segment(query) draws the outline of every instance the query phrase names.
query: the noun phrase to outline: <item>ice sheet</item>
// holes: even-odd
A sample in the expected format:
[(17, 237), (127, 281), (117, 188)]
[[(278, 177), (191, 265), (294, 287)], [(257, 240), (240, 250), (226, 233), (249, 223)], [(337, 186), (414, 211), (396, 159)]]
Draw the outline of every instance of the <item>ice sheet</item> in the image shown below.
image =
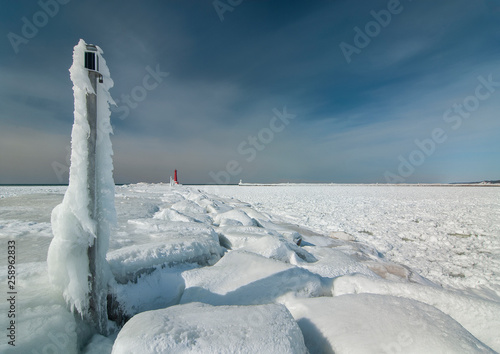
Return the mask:
[[(296, 318), (307, 340), (314, 328), (307, 320), (329, 329), (322, 338), (335, 338), (338, 352), (371, 344), (388, 345), (388, 351), (403, 350), (412, 338), (416, 349), (427, 349), (423, 340), (427, 337), (440, 348), (454, 348), (455, 343), (466, 351), (481, 350), (483, 343), (498, 351), (497, 337), (500, 300), (495, 290), (498, 253), (495, 238), (497, 228), (492, 220), (497, 214), (498, 194), (480, 192), (490, 189), (422, 187), (397, 187), (397, 194), (386, 187), (328, 187), (322, 186), (254, 187), (247, 199), (257, 207), (252, 207), (242, 195), (247, 187), (197, 187), (140, 184), (116, 187), (117, 227), (111, 238), (108, 258), (112, 261), (116, 278), (122, 283), (114, 283), (111, 289), (127, 317), (145, 311), (172, 307), (179, 303), (206, 302), (217, 306), (283, 303), (295, 314), (294, 306), (303, 301), (310, 313)], [(76, 340), (73, 317), (65, 306), (62, 296), (48, 286), (45, 257), (51, 230), (47, 222), (52, 206), (62, 199), (63, 190), (48, 192), (49, 186), (9, 193), (9, 187), (0, 187), (0, 232), (0, 242), (15, 239), (18, 245), (22, 300), (19, 304), (19, 328), (32, 335), (23, 335), (22, 348), (48, 348), (61, 343), (69, 353), (75, 350)], [(459, 222), (470, 224), (470, 229), (491, 228), (490, 244), (469, 242), (467, 237), (448, 235), (456, 247), (469, 247), (462, 257), (440, 258), (439, 265), (434, 259), (454, 250), (444, 242), (439, 250), (438, 244), (426, 240), (430, 237), (451, 232)], [(431, 320), (424, 331), (417, 327), (418, 338), (408, 337), (403, 322), (402, 312), (413, 314), (418, 320), (435, 319), (436, 327)], [(332, 309), (342, 318), (342, 308), (356, 309), (340, 323), (352, 325), (352, 333), (365, 333), (354, 338), (328, 321), (332, 314), (327, 311), (333, 300)], [(88, 353), (98, 351), (108, 354), (115, 337), (97, 336), (78, 350)], [(452, 277), (444, 273), (432, 277), (434, 283), (420, 276), (412, 264), (423, 267), (427, 275), (462, 262), (464, 277)], [(210, 249), (222, 251), (214, 260), (218, 263), (192, 263), (192, 256), (210, 254)], [(398, 232), (405, 232), (406, 228), (428, 233), (412, 242), (400, 239)], [(481, 250), (485, 253), (485, 263), (471, 266)], [(417, 260), (406, 244), (410, 244), (422, 253)], [(386, 335), (375, 330), (379, 325), (388, 333), (394, 334), (390, 342)], [(383, 301), (367, 300), (368, 293), (383, 297)], [(373, 317), (392, 319), (381, 324), (372, 321)], [(431, 213), (435, 222), (442, 221), (439, 227), (430, 227)], [(459, 218), (459, 210), (468, 210), (467, 219)], [(304, 203), (314, 197), (315, 202), (308, 209)], [(351, 297), (347, 304), (335, 298)], [(411, 213), (418, 222), (406, 219)], [(0, 311), (6, 312), (5, 301), (0, 307)], [(394, 246), (389, 250), (384, 247), (392, 242)], [(458, 194), (463, 197), (457, 207)], [(338, 227), (338, 220), (343, 220), (342, 228)], [(486, 282), (471, 282), (483, 278)], [(42, 314), (52, 313), (49, 319)], [(431, 202), (436, 193), (435, 205)]]
[(199, 186), (203, 191), (246, 201), (253, 205), (257, 211), (271, 214), (278, 218), (273, 222), (297, 224), (322, 235), (337, 237), (339, 231), (349, 234), (356, 240), (372, 246), (388, 260), (408, 266), (421, 275), (441, 285), (463, 289), (472, 288), (485, 294), (493, 291), (500, 298), (500, 195), (500, 188), (490, 187), (391, 186), (335, 185), (292, 185), (271, 186)]

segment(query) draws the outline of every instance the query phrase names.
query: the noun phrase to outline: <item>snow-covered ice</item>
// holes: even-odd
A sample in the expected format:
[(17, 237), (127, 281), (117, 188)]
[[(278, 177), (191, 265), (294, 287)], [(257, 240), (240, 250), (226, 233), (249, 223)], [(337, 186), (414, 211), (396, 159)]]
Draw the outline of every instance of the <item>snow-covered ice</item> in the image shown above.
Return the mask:
[(408, 266), (414, 271), (440, 285), (463, 289), (473, 289), (484, 296), (496, 294), (496, 298), (500, 301), (500, 221), (500, 188), (471, 186), (467, 187), (442, 186), (326, 185), (285, 185), (271, 186), (201, 186), (203, 191), (229, 198), (235, 198), (249, 203), (260, 212), (274, 214), (274, 222), (296, 224), (320, 234), (348, 240), (341, 232), (348, 234), (353, 240), (372, 246), (388, 260)]
[(215, 306), (199, 303), (192, 303), (183, 305), (177, 305), (165, 309), (140, 313), (130, 320), (120, 332), (113, 347), (112, 354), (161, 353), (266, 353), (272, 354), (276, 353), (305, 354), (306, 350), (302, 333), (297, 324), (285, 306), (277, 304), (273, 304), (250, 306)]
[[(47, 273), (47, 262), (35, 262), (17, 263), (16, 268), (16, 322), (17, 338), (15, 347), (9, 347), (4, 339), (0, 343), (0, 353), (26, 353), (61, 352), (72, 354), (77, 354), (77, 327), (74, 316), (68, 311), (65, 301), (61, 293), (50, 285)], [(7, 328), (7, 316), (8, 308), (4, 300), (0, 304), (0, 311), (3, 315), (0, 321), (2, 328)], [(3, 293), (6, 294), (7, 274), (6, 267), (2, 266), (0, 277)], [(18, 254), (23, 251), (18, 247)]]
[(431, 305), (440, 310), (461, 323), (461, 325), (478, 338), (496, 349), (500, 348), (500, 303), (457, 291), (447, 290), (437, 286), (425, 286), (414, 283), (407, 283), (403, 284), (396, 282), (365, 277), (358, 275), (350, 275), (335, 279), (333, 287), (333, 295), (336, 296), (347, 294), (359, 294), (364, 293), (390, 295), (416, 300)]
[(294, 299), (286, 303), (302, 330), (309, 350), (316, 353), (480, 353), (492, 353), (493, 351), (478, 340), (459, 324), (449, 316), (433, 307), (417, 301), (390, 296), (361, 294), (359, 295), (345, 295), (328, 298)]
[(239, 305), (262, 304), (275, 302), (284, 295), (291, 294), (301, 297), (321, 296), (328, 292), (324, 288), (320, 277), (305, 270), (277, 260), (267, 258), (254, 253), (237, 250), (229, 253), (212, 267), (190, 270), (183, 273), (186, 287), (180, 303), (203, 302), (215, 305)]
[(159, 223), (157, 219), (152, 219), (135, 224), (149, 234), (151, 242), (126, 246), (108, 253), (107, 258), (112, 271), (119, 282), (125, 283), (131, 280), (135, 280), (139, 274), (161, 267), (189, 263), (196, 263), (200, 265), (213, 265), (221, 256), (223, 251), (219, 243), (218, 235), (212, 228), (201, 223), (185, 222), (167, 222), (163, 221)]
[[(463, 187), (302, 186), (244, 187), (222, 186), (173, 186), (162, 184), (138, 184), (115, 187), (117, 222), (110, 240), (107, 258), (115, 280), (111, 285), (118, 317), (117, 329), (125, 323), (123, 329), (109, 336), (83, 337), (80, 324), (69, 311), (61, 292), (48, 283), (46, 254), (51, 237), (50, 212), (63, 198), (65, 187), (0, 187), (0, 243), (5, 246), (8, 239), (16, 239), (18, 254), (18, 294), (17, 313), (19, 333), (16, 350), (23, 352), (107, 353), (128, 350), (135, 352), (266, 352), (301, 353), (346, 352), (500, 352), (500, 307), (498, 265), (500, 256), (498, 220), (500, 189)], [(6, 284), (6, 257), (4, 253), (0, 258), (2, 270), (0, 282)], [(460, 267), (461, 276), (449, 275), (453, 267)], [(0, 312), (7, 313), (7, 304), (0, 301)], [(1, 341), (0, 352), (8, 352), (8, 345)], [(407, 242), (408, 234), (421, 235)], [(0, 325), (6, 327), (6, 318), (1, 318)]]

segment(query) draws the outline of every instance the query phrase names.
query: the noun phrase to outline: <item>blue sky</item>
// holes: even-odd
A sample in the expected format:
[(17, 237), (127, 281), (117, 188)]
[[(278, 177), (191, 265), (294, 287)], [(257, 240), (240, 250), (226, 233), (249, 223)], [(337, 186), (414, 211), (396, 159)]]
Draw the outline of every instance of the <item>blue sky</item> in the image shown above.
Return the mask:
[[(406, 182), (413, 183), (470, 181), (500, 179), (500, 0), (388, 1), (274, 1), (270, 0), (170, 1), (110, 1), (43, 0), (4, 2), (0, 14), (0, 26), (3, 37), (0, 47), (0, 183), (68, 183), (68, 152), (73, 115), (72, 84), (69, 77), (73, 48), (81, 38), (102, 48), (115, 85), (110, 92), (117, 102), (112, 115), (115, 182), (166, 182), (177, 168), (182, 183), (255, 182), (325, 182), (362, 183)], [(159, 80), (144, 88), (144, 79), (152, 71), (160, 72)]]

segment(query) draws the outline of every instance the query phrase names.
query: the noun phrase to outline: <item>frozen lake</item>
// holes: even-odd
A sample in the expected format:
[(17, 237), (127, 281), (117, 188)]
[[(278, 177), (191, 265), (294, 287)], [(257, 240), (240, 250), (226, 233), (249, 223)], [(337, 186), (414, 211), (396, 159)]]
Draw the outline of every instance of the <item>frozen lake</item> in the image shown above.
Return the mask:
[[(107, 256), (115, 281), (109, 290), (116, 296), (122, 312), (131, 320), (108, 337), (98, 336), (87, 338), (78, 349), (74, 315), (70, 314), (61, 293), (51, 286), (47, 274), (47, 252), (53, 236), (50, 220), (52, 209), (62, 201), (66, 186), (0, 187), (0, 245), (5, 251), (9, 240), (16, 240), (18, 349), (25, 352), (53, 350), (64, 342), (64, 353), (112, 353), (124, 353), (156, 340), (162, 349), (206, 344), (210, 348), (273, 348), (279, 352), (337, 352), (431, 352), (491, 352), (484, 344), (498, 351), (500, 343), (497, 333), (500, 324), (500, 187), (475, 187), (320, 185), (225, 186), (171, 186), (164, 184), (135, 184), (115, 187), (117, 225), (112, 235)], [(0, 258), (2, 290), (7, 284), (7, 255), (4, 251)], [(286, 330), (294, 334), (287, 350), (283, 350), (282, 339), (275, 339)], [(150, 333), (150, 325), (158, 329), (159, 337)], [(7, 302), (2, 302), (0, 312), (7, 311)], [(200, 336), (209, 342), (192, 341)], [(0, 324), (7, 327), (5, 315)]]
[[(301, 225), (319, 234), (330, 236), (340, 231), (350, 234), (354, 240), (372, 245), (389, 260), (409, 266), (421, 275), (441, 285), (464, 289), (491, 290), (500, 298), (500, 187), (459, 187), (327, 185), (277, 185), (273, 186), (191, 186), (209, 193), (250, 203), (255, 209), (272, 214), (283, 222)], [(8, 237), (17, 237), (23, 252), (18, 256), (21, 262), (44, 261), (50, 240), (50, 214), (53, 207), (61, 202), (66, 186), (25, 186), (19, 187), (0, 187), (0, 241), (3, 247)], [(128, 220), (139, 210), (127, 207), (130, 203), (123, 203), (128, 197), (119, 193), (125, 187), (117, 187), (117, 208), (119, 220), (119, 231), (125, 232)], [(154, 208), (155, 187), (150, 187), (149, 194), (144, 191), (142, 200), (134, 195), (134, 201), (144, 204), (152, 203), (150, 207)], [(0, 254), (0, 261), (5, 262), (6, 255)]]
[(236, 198), (250, 203), (257, 209), (281, 217), (283, 221), (302, 225), (322, 235), (328, 235), (343, 230), (356, 240), (373, 246), (388, 259), (408, 266), (429, 279), (440, 284), (453, 287), (491, 290), (500, 298), (500, 188), (494, 187), (381, 186), (339, 185), (278, 185), (274, 186), (199, 186), (202, 190), (218, 195)]

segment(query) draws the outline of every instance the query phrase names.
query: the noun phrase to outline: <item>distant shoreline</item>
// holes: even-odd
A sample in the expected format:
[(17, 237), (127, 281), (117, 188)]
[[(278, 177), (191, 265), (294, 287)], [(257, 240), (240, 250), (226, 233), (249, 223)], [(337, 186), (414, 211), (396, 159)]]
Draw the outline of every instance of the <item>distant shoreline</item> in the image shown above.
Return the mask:
[[(500, 187), (500, 183), (496, 182), (492, 183), (484, 183), (480, 182), (476, 183), (451, 183), (447, 184), (433, 183), (401, 183), (397, 184), (377, 183), (290, 183), (284, 182), (286, 183), (250, 183), (228, 184), (182, 184), (186, 186), (240, 186), (244, 187), (257, 186), (261, 187), (270, 186), (282, 187), (291, 186), (363, 186), (386, 187)], [(67, 184), (0, 184), (0, 187), (67, 187)], [(154, 182), (150, 183), (146, 182), (139, 182), (137, 183), (133, 183), (115, 184), (116, 186), (120, 186), (140, 184), (144, 184), (159, 185), (163, 184), (167, 185), (169, 183), (163, 182)]]
[(242, 187), (249, 186), (363, 186), (386, 187), (500, 187), (500, 184), (490, 183), (457, 183), (447, 184), (429, 183), (403, 184), (405, 183), (397, 184), (371, 183), (281, 183), (273, 184), (243, 183), (237, 184)]

